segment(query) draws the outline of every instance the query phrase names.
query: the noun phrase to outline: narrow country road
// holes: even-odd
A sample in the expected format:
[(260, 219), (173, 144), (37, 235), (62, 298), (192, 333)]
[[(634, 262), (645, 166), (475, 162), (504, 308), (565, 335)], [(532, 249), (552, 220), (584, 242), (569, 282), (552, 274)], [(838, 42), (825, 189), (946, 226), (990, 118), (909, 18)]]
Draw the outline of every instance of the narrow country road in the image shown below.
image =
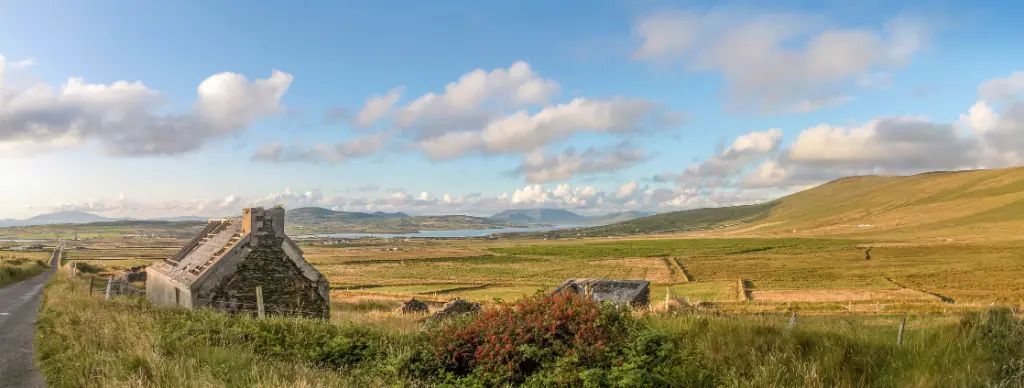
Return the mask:
[(46, 387), (45, 380), (34, 364), (33, 353), (34, 325), (37, 313), (40, 307), (43, 288), (59, 267), (59, 257), (63, 245), (59, 245), (55, 251), (51, 260), (51, 268), (44, 273), (18, 283), (10, 284), (0, 289), (0, 388), (25, 388)]

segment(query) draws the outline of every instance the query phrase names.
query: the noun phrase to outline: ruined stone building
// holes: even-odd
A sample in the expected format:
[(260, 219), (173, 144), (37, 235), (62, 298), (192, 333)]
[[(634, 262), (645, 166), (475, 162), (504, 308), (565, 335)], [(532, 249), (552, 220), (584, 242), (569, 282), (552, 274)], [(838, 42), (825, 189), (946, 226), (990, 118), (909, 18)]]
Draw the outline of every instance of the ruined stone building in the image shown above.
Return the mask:
[(283, 208), (244, 208), (242, 218), (211, 219), (204, 229), (173, 256), (147, 267), (146, 292), (150, 301), (157, 306), (176, 306), (193, 309), (208, 307), (233, 313), (255, 313), (257, 309), (257, 285), (261, 289), (266, 315), (299, 315), (309, 317), (329, 318), (329, 282), (320, 272), (304, 260), (302, 251), (284, 232), (285, 212)]
[(643, 306), (649, 304), (650, 292), (650, 282), (646, 280), (627, 280), (580, 278), (573, 278), (565, 281), (553, 290), (551, 294), (574, 293), (589, 296), (592, 300), (600, 302), (608, 302), (618, 305), (624, 305)]

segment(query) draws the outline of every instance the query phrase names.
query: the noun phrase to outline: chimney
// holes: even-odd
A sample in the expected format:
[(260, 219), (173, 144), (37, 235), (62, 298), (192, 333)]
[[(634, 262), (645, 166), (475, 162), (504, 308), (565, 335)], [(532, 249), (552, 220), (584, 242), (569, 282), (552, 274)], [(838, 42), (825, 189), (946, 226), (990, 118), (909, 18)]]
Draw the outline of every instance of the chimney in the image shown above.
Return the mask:
[(243, 209), (242, 223), (242, 233), (257, 236), (265, 235), (284, 236), (285, 214), (285, 210), (281, 207), (277, 207), (266, 209), (259, 207)]

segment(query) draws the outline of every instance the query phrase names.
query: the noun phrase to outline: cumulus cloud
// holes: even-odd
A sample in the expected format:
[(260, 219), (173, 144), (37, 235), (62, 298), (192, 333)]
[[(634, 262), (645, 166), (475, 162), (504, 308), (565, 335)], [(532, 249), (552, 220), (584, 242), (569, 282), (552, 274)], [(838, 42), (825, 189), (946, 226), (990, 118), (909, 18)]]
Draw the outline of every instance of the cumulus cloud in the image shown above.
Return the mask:
[(843, 102), (847, 99), (840, 91), (843, 86), (861, 76), (878, 70), (902, 66), (930, 40), (929, 28), (919, 20), (904, 17), (893, 19), (880, 28), (827, 28), (822, 17), (809, 14), (789, 13), (752, 14), (730, 9), (717, 9), (706, 12), (671, 10), (653, 14), (636, 22), (633, 29), (641, 43), (633, 54), (633, 59), (649, 61), (682, 62), (689, 71), (713, 71), (721, 73), (727, 81), (730, 105), (742, 109), (764, 111), (805, 111)]
[(381, 132), (379, 133), (359, 136), (350, 140), (334, 144), (319, 143), (309, 147), (298, 145), (286, 146), (278, 142), (268, 144), (260, 148), (251, 156), (254, 161), (278, 162), (299, 162), (333, 164), (339, 164), (351, 159), (369, 156), (376, 153), (385, 147), (392, 135), (391, 132)]
[(1016, 71), (1005, 77), (1001, 77), (988, 80), (981, 84), (978, 88), (978, 95), (983, 101), (1000, 102), (1015, 99), (1024, 91), (1024, 71)]
[(376, 95), (368, 99), (356, 116), (353, 122), (356, 127), (366, 128), (371, 126), (391, 113), (393, 107), (400, 97), (404, 89), (403, 87), (397, 87), (382, 95)]
[(399, 87), (386, 94), (370, 97), (356, 121), (359, 126), (369, 126), (390, 118), (390, 124), (412, 140), (410, 148), (422, 150), (433, 161), (449, 160), (469, 155), (525, 154), (567, 139), (580, 132), (595, 132), (623, 136), (676, 125), (681, 122), (683, 115), (662, 108), (656, 103), (642, 99), (621, 97), (598, 99), (579, 97), (563, 103), (552, 102), (562, 89), (559, 83), (541, 76), (526, 62), (518, 61), (508, 67), (489, 70), (477, 69), (463, 75), (445, 86), (442, 93), (429, 92), (405, 104), (397, 104), (405, 88)]
[(642, 148), (636, 147), (626, 141), (614, 147), (604, 148), (588, 148), (579, 154), (574, 148), (569, 148), (557, 155), (548, 155), (538, 151), (526, 155), (514, 173), (518, 175), (524, 175), (528, 182), (550, 182), (570, 179), (574, 176), (616, 171), (634, 166), (646, 160), (646, 154)]
[(533, 70), (527, 62), (517, 61), (507, 68), (501, 68), (488, 71), (477, 69), (463, 75), (457, 81), (447, 84), (442, 94), (427, 93), (402, 107), (396, 113), (396, 125), (405, 128), (417, 128), (429, 136), (451, 131), (471, 129), (483, 123), (496, 112), (506, 109), (546, 103), (562, 90), (560, 84), (550, 79), (543, 78)]
[(565, 139), (578, 132), (593, 132), (623, 135), (655, 128), (651, 121), (657, 105), (646, 100), (622, 98), (607, 100), (592, 100), (577, 98), (568, 103), (545, 107), (533, 115), (523, 110), (512, 115), (496, 119), (487, 124), (482, 131), (465, 131), (448, 133), (439, 137), (422, 141), (418, 144), (433, 160), (446, 160), (476, 152), (487, 154), (502, 154), (531, 152), (557, 140)]
[(664, 173), (657, 176), (655, 181), (664, 181), (671, 180), (693, 184), (714, 185), (743, 169), (753, 162), (761, 159), (774, 152), (778, 151), (782, 141), (782, 129), (774, 128), (766, 131), (753, 132), (737, 137), (732, 144), (717, 154), (699, 163), (688, 167), (680, 173)]
[(631, 198), (639, 187), (639, 184), (634, 180), (630, 180), (630, 181), (620, 186), (616, 192), (615, 198)]
[[(842, 177), (857, 175), (906, 175), (938, 170), (954, 170), (1009, 167), (1024, 164), (1024, 102), (1007, 92), (1008, 88), (991, 86), (1013, 84), (1006, 77), (983, 83), (978, 95), (997, 96), (1004, 102), (995, 104), (980, 100), (972, 106), (955, 122), (935, 122), (925, 117), (905, 116), (879, 117), (859, 125), (850, 126), (818, 125), (800, 131), (789, 146), (776, 152), (764, 152), (778, 148), (781, 132), (771, 131), (757, 135), (758, 141), (748, 135), (743, 143), (750, 144), (749, 149), (756, 150), (730, 163), (723, 163), (722, 158), (741, 143), (738, 139), (730, 149), (697, 165), (678, 175), (667, 173), (659, 176), (675, 178), (680, 182), (708, 186), (709, 182), (722, 188), (771, 189), (790, 191)], [(681, 179), (688, 175), (696, 179)]]
[(106, 154), (118, 156), (157, 155), (178, 155), (197, 150), (211, 141), (243, 131), (255, 122), (283, 112), (280, 101), (292, 82), (292, 75), (275, 70), (269, 78), (251, 81), (242, 75), (231, 73), (216, 74), (201, 82), (197, 89), (197, 98), (190, 111), (180, 114), (155, 113), (165, 103), (165, 98), (140, 82), (119, 81), (109, 84), (89, 84), (81, 78), (71, 78), (57, 91), (42, 82), (23, 87), (5, 82), (4, 61), (0, 56), (0, 148), (7, 144), (38, 144), (45, 150), (49, 144), (59, 143), (67, 147), (73, 138), (77, 145), (93, 141), (97, 142)]

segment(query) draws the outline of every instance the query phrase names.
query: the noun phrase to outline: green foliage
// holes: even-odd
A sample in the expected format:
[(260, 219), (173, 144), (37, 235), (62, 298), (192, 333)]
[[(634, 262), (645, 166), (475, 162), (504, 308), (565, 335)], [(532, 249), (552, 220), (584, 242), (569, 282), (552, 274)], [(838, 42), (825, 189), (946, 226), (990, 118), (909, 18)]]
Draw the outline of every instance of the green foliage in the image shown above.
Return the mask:
[(85, 273), (96, 274), (101, 272), (107, 268), (103, 266), (82, 261), (74, 262), (75, 269), (80, 272)]
[(538, 295), (508, 304), (502, 304), (473, 318), (431, 328), (420, 366), (414, 369), (428, 373), (427, 377), (461, 386), (470, 385), (499, 386), (509, 384), (523, 384), (529, 386), (633, 386), (639, 387), (663, 386), (669, 383), (665, 376), (691, 366), (674, 345), (663, 336), (651, 333), (636, 325), (628, 311), (621, 311), (611, 305), (594, 303), (576, 294), (550, 296)]

